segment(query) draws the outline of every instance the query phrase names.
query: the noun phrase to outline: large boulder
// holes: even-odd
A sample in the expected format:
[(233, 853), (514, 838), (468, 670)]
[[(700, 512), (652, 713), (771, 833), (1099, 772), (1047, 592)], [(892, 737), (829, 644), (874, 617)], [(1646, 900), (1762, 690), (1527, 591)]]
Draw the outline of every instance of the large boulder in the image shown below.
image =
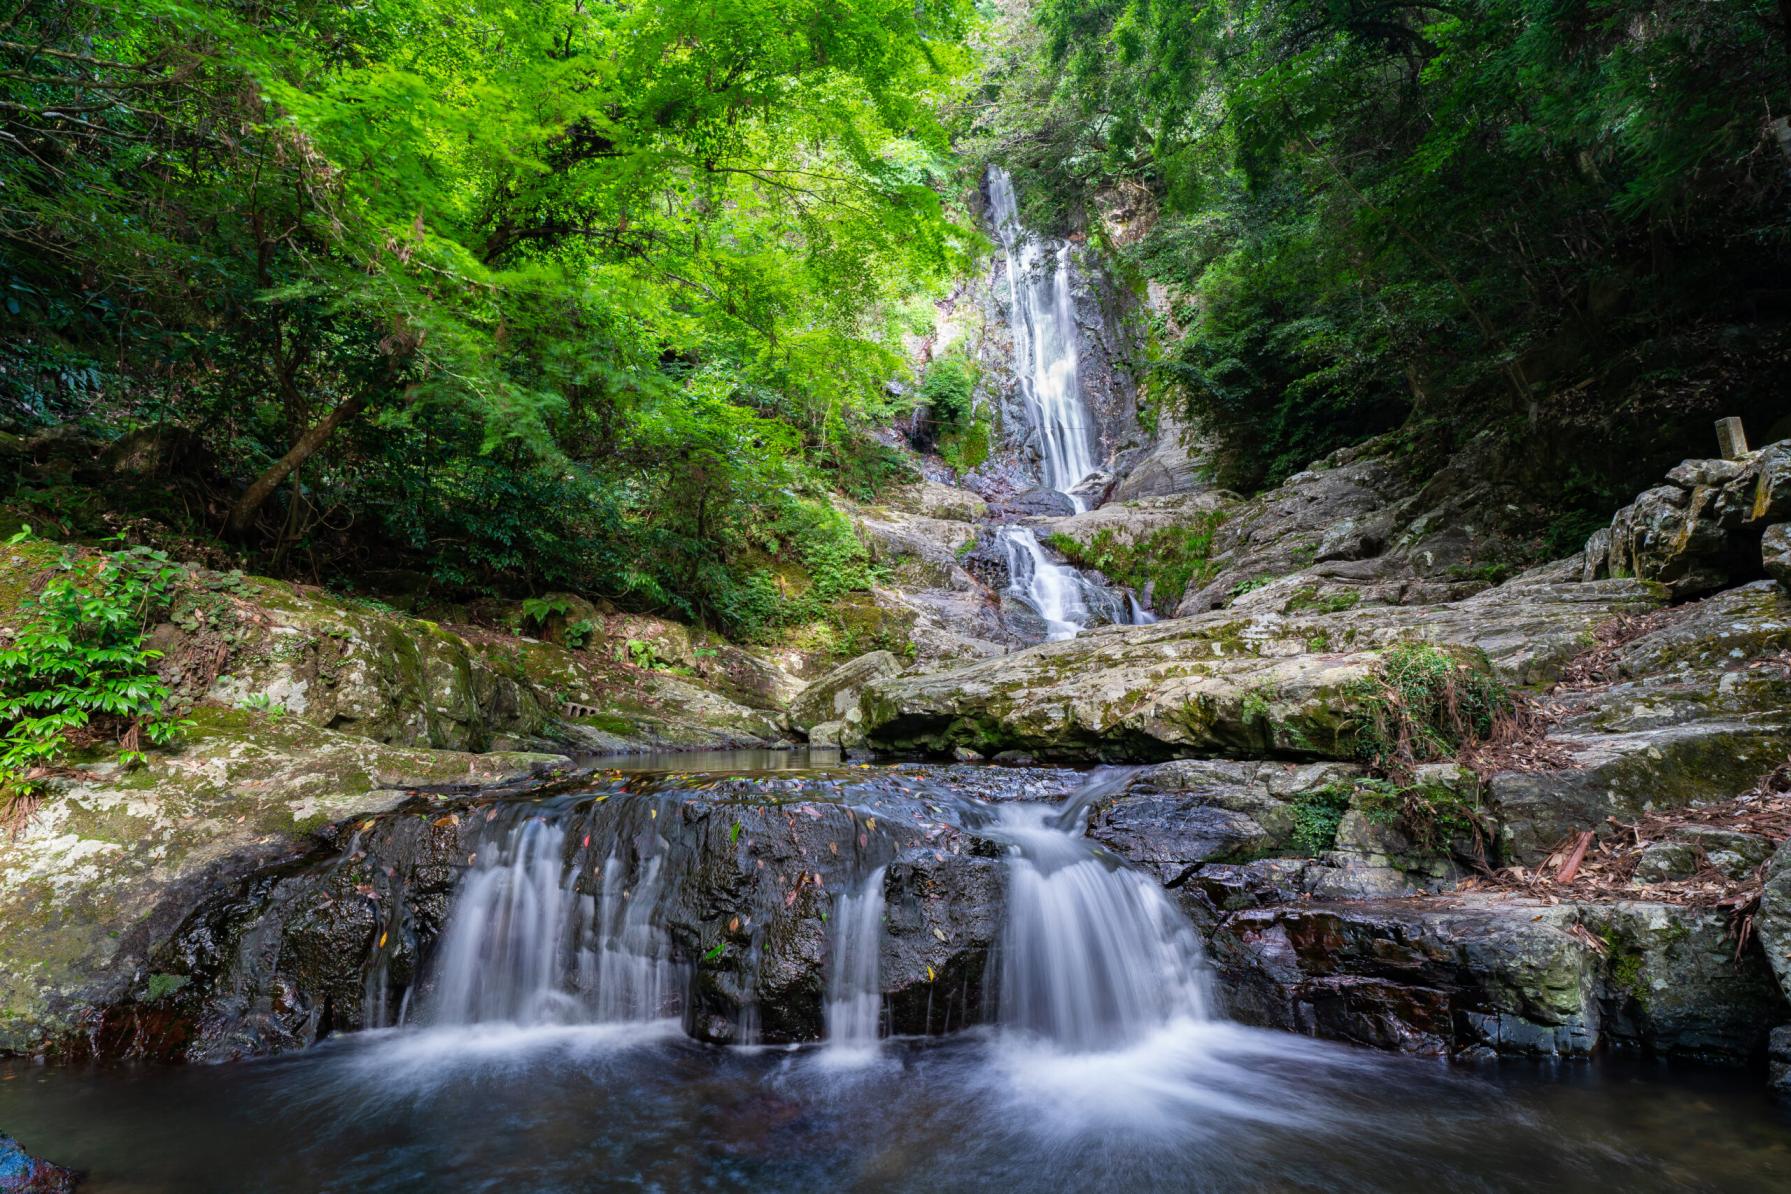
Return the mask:
[(860, 694), (867, 685), (876, 680), (901, 674), (902, 663), (890, 651), (873, 651), (850, 660), (809, 684), (791, 704), (790, 721), (804, 732), (818, 724), (831, 721), (857, 722)]
[(1791, 441), (1782, 441), (1735, 460), (1687, 460), (1667, 473), (1664, 484), (1647, 490), (1615, 515), (1607, 532), (1600, 532), (1586, 543), (1587, 573), (1596, 575), (1600, 565), (1592, 558), (1599, 549), (1604, 553), (1603, 572), (1615, 576), (1632, 576), (1664, 584), (1676, 599), (1711, 593), (1734, 581), (1757, 578), (1773, 561), (1776, 548), (1763, 542), (1773, 525), (1791, 516)]

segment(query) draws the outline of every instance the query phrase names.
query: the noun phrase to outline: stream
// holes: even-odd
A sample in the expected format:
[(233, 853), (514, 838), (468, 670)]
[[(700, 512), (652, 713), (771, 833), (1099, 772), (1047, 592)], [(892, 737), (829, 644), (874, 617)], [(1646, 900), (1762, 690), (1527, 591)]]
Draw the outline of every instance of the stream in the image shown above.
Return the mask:
[[(1246, 1027), (1222, 1017), (1196, 931), (1162, 887), (1082, 836), (1088, 808), (1126, 779), (1117, 769), (844, 767), (826, 753), (775, 755), (631, 758), (586, 791), (513, 794), (475, 818), (478, 841), (415, 986), (388, 993), (394, 1026), (336, 1035), (295, 1054), (223, 1065), (0, 1066), (0, 1121), (32, 1151), (89, 1172), (89, 1191), (804, 1190), (1784, 1190), (1791, 1182), (1791, 1119), (1771, 1108), (1753, 1074), (1617, 1059), (1593, 1064), (1448, 1066)], [(859, 842), (826, 877), (823, 1040), (782, 1046), (701, 1044), (687, 1033), (702, 970), (670, 930), (697, 877), (713, 869), (715, 838), (690, 819), (717, 799), (782, 811), (797, 825), (848, 812)], [(940, 1036), (890, 1036), (889, 981), (900, 861), (945, 839), (914, 834), (948, 823), (1005, 875), (1007, 896), (987, 968), (983, 1023)], [(885, 840), (867, 831), (886, 821), (909, 836)], [(771, 952), (782, 927), (752, 943)], [(752, 842), (724, 837), (746, 860)], [(375, 950), (364, 973), (384, 975)]]

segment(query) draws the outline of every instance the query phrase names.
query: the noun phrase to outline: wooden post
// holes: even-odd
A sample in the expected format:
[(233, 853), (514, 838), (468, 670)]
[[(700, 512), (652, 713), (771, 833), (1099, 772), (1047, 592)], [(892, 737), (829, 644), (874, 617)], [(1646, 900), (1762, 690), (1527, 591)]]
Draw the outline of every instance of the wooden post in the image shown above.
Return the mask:
[(1735, 460), (1747, 455), (1749, 450), (1742, 422), (1738, 417), (1728, 417), (1717, 421), (1715, 425), (1719, 446), (1719, 453), (1723, 459)]

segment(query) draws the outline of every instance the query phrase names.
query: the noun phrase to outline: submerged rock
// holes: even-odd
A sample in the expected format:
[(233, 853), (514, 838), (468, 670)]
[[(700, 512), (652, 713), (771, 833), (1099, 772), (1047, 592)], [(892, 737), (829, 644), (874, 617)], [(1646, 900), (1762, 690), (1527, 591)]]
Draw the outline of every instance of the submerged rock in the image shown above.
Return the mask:
[(81, 1175), (74, 1171), (31, 1156), (12, 1138), (0, 1133), (0, 1194), (71, 1194), (81, 1184)]

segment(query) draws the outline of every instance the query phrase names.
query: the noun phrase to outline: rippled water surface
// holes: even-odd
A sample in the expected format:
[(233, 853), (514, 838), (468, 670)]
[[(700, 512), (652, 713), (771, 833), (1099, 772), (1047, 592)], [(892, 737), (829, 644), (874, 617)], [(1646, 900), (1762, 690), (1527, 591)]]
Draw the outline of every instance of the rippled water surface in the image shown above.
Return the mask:
[(300, 1056), (238, 1065), (57, 1070), (15, 1063), (0, 1071), (0, 1122), (30, 1148), (91, 1173), (91, 1191), (776, 1190), (1698, 1190), (1791, 1190), (1791, 1121), (1771, 1110), (1758, 1076), (1638, 1065), (1449, 1068), (1213, 1022), (1183, 1022), (1125, 1051), (1069, 1056), (1020, 1035), (972, 1034), (940, 1041), (887, 1043), (876, 1061), (846, 1066), (826, 1048), (729, 1050), (686, 1042), (674, 1026), (388, 1031), (332, 1041)]

